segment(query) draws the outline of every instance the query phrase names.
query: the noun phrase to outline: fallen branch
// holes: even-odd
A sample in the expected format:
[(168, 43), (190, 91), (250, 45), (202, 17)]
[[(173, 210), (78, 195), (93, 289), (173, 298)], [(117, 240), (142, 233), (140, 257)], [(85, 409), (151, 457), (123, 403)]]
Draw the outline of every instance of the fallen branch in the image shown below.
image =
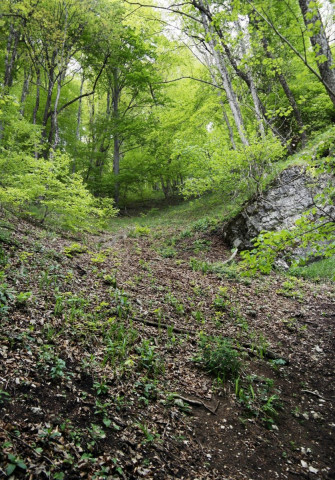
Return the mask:
[(36, 457), (43, 458), (48, 461), (52, 466), (54, 463), (50, 458), (43, 454), (38, 454), (40, 453), (36, 452), (34, 448), (22, 439), (19, 437), (13, 434), (7, 430), (0, 426), (0, 430), (7, 434), (14, 439), (19, 441), (20, 442), (24, 445), (31, 450)]
[(228, 264), (230, 262), (234, 259), (237, 254), (238, 250), (237, 247), (232, 254), (228, 259), (223, 262), (222, 261), (222, 265)]
[(316, 391), (312, 391), (305, 389), (300, 390), (305, 393), (308, 393), (317, 397), (323, 400), (324, 400), (326, 399), (322, 396)]
[(160, 323), (136, 317), (132, 317), (132, 320), (145, 324), (149, 326), (152, 326), (159, 329), (160, 328), (168, 330), (169, 328), (173, 329), (173, 332), (183, 334), (194, 335), (197, 333), (196, 332), (183, 329), (173, 326), (175, 325), (170, 325), (162, 323)]
[(204, 401), (199, 400), (189, 399), (179, 394), (177, 394), (176, 397), (190, 404), (191, 405), (202, 406), (214, 415), (217, 415), (216, 410), (217, 412), (218, 404), (214, 411), (203, 402)]
[[(172, 325), (165, 324), (152, 321), (136, 317), (132, 317), (132, 320), (160, 329), (160, 328), (168, 330), (169, 328), (173, 328), (173, 332), (188, 335), (195, 336), (198, 332), (179, 328)], [(259, 356), (259, 355), (255, 346), (247, 343), (242, 344), (244, 345), (236, 346), (232, 346), (233, 349), (239, 351), (243, 351), (247, 353), (252, 356)], [(282, 359), (289, 365), (289, 361), (281, 356), (280, 356), (269, 350), (267, 350), (263, 353), (263, 357), (272, 360), (277, 360)]]

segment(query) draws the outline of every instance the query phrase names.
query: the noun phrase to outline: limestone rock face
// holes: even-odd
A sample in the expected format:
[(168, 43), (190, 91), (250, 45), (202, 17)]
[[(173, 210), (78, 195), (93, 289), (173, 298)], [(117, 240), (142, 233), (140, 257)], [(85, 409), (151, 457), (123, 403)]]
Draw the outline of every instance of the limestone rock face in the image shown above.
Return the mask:
[(302, 167), (292, 167), (283, 171), (269, 187), (260, 198), (250, 201), (239, 214), (224, 227), (224, 238), (227, 244), (240, 250), (252, 248), (251, 240), (256, 237), (262, 231), (269, 231), (278, 230), (292, 226), (302, 213), (314, 206), (313, 200), (316, 195), (321, 193), (329, 181), (331, 177), (323, 177), (316, 180), (311, 178)]

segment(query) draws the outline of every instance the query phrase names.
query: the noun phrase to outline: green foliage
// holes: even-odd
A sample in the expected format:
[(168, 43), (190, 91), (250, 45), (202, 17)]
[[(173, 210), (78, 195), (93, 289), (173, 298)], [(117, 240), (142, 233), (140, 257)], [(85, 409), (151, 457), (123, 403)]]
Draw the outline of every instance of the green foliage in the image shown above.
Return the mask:
[(156, 352), (156, 346), (152, 345), (150, 340), (143, 340), (141, 344), (136, 349), (139, 355), (138, 365), (140, 369), (146, 370), (148, 375), (150, 374), (155, 375), (163, 373), (165, 369), (163, 360)]
[(295, 276), (302, 277), (306, 279), (319, 280), (330, 280), (335, 282), (335, 256), (323, 260), (317, 261), (305, 266), (292, 266), (289, 271), (290, 274)]
[(227, 338), (202, 336), (199, 344), (200, 350), (195, 360), (201, 364), (208, 372), (213, 374), (221, 380), (224, 381), (236, 379), (239, 375), (242, 365), (238, 352), (234, 348), (232, 340)]
[(30, 291), (28, 292), (21, 292), (16, 295), (16, 302), (20, 305), (25, 305), (32, 296), (32, 292)]
[[(5, 314), (8, 312), (9, 308), (10, 301), (13, 300), (14, 296), (14, 292), (12, 288), (6, 283), (2, 281), (4, 278), (4, 274), (3, 274), (1, 275), (0, 276), (0, 314)], [(1, 271), (0, 274), (2, 273)]]
[(69, 246), (64, 248), (64, 253), (67, 257), (71, 258), (75, 255), (81, 254), (86, 252), (87, 251), (87, 247), (79, 244), (78, 243), (74, 243)]
[(161, 248), (159, 251), (160, 255), (165, 258), (173, 258), (177, 255), (177, 251), (174, 247), (170, 246), (166, 246), (168, 247)]
[(149, 227), (144, 226), (136, 225), (132, 231), (129, 234), (130, 237), (138, 237), (149, 236), (151, 231)]
[(8, 454), (8, 464), (6, 470), (6, 474), (8, 477), (12, 475), (14, 471), (18, 469), (26, 471), (27, 467), (25, 463), (18, 457), (12, 454)]
[(51, 345), (44, 345), (39, 354), (39, 360), (38, 365), (43, 368), (45, 372), (49, 373), (52, 379), (59, 379), (65, 377), (66, 373), (66, 362), (57, 355)]
[(10, 401), (10, 394), (4, 390), (0, 389), (0, 405), (4, 405), (3, 404)]
[(250, 196), (254, 193), (260, 194), (266, 183), (266, 179), (273, 168), (273, 163), (279, 161), (285, 154), (285, 149), (275, 137), (270, 135), (263, 139), (254, 138), (249, 146), (241, 146), (236, 150), (231, 150), (227, 147), (222, 152), (222, 146), (217, 145), (218, 151), (214, 150), (210, 161), (206, 170), (200, 170), (198, 176), (194, 175), (193, 177), (185, 181), (182, 189), (183, 195), (187, 198), (198, 195), (201, 195), (209, 191), (218, 190), (222, 192), (230, 192), (234, 190), (240, 192), (247, 190)]
[(235, 394), (237, 399), (245, 410), (248, 416), (259, 418), (270, 430), (275, 421), (278, 416), (278, 412), (281, 408), (280, 398), (279, 396), (280, 392), (274, 388), (274, 381), (270, 378), (259, 377), (256, 375), (248, 375), (244, 381), (239, 376), (235, 381)]

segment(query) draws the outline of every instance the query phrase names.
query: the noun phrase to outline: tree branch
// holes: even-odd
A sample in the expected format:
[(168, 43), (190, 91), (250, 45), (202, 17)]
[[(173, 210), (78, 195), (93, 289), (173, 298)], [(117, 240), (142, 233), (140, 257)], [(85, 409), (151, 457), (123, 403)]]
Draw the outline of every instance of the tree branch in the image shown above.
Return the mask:
[(176, 82), (185, 79), (190, 79), (199, 82), (204, 83), (211, 86), (221, 90), (224, 90), (224, 88), (210, 82), (200, 79), (190, 76), (181, 76), (183, 77), (176, 78), (176, 79), (158, 82), (155, 82), (155, 84), (164, 84)]
[(300, 53), (285, 36), (282, 35), (269, 18), (266, 13), (262, 14), (253, 4), (252, 0), (246, 0), (252, 7), (255, 13), (261, 17), (273, 30), (276, 34), (282, 41), (288, 45), (288, 46), (298, 57), (305, 65), (318, 79), (324, 86), (330, 95), (335, 96), (335, 92), (331, 89), (327, 82), (325, 82), (319, 74), (304, 58)]
[[(68, 102), (58, 109), (57, 114), (61, 113), (63, 110), (80, 99), (86, 97), (93, 95), (95, 92), (96, 87), (100, 77), (102, 74), (107, 64), (107, 62), (111, 54), (109, 53), (105, 58), (104, 62), (96, 78), (91, 92), (89, 92), (80, 95)], [(51, 111), (48, 113), (48, 117), (54, 113), (55, 112)]]
[(166, 7), (153, 5), (147, 4), (143, 4), (139, 2), (131, 2), (127, 0), (123, 0), (130, 5), (139, 5), (140, 7), (151, 8), (161, 9), (166, 10), (170, 12), (179, 14), (180, 15), (185, 16), (189, 18), (198, 23), (201, 23), (201, 21), (195, 17), (191, 15), (186, 13), (179, 10), (175, 10), (170, 7)]

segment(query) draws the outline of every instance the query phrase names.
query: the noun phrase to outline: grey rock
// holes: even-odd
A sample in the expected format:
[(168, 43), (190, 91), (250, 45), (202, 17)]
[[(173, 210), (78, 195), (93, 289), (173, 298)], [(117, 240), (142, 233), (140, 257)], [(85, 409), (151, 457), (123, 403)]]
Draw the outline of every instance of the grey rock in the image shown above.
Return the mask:
[[(304, 168), (295, 166), (287, 169), (282, 172), (261, 196), (248, 202), (240, 213), (225, 225), (223, 235), (227, 244), (240, 250), (252, 248), (252, 239), (258, 236), (261, 231), (273, 231), (292, 227), (302, 214), (311, 208), (315, 205), (314, 200), (315, 196), (321, 193), (328, 184), (330, 180), (334, 183), (334, 178), (330, 176), (323, 176), (316, 179), (309, 176)], [(329, 207), (328, 212), (335, 217), (335, 211), (334, 207)], [(288, 267), (282, 265), (283, 269)]]

